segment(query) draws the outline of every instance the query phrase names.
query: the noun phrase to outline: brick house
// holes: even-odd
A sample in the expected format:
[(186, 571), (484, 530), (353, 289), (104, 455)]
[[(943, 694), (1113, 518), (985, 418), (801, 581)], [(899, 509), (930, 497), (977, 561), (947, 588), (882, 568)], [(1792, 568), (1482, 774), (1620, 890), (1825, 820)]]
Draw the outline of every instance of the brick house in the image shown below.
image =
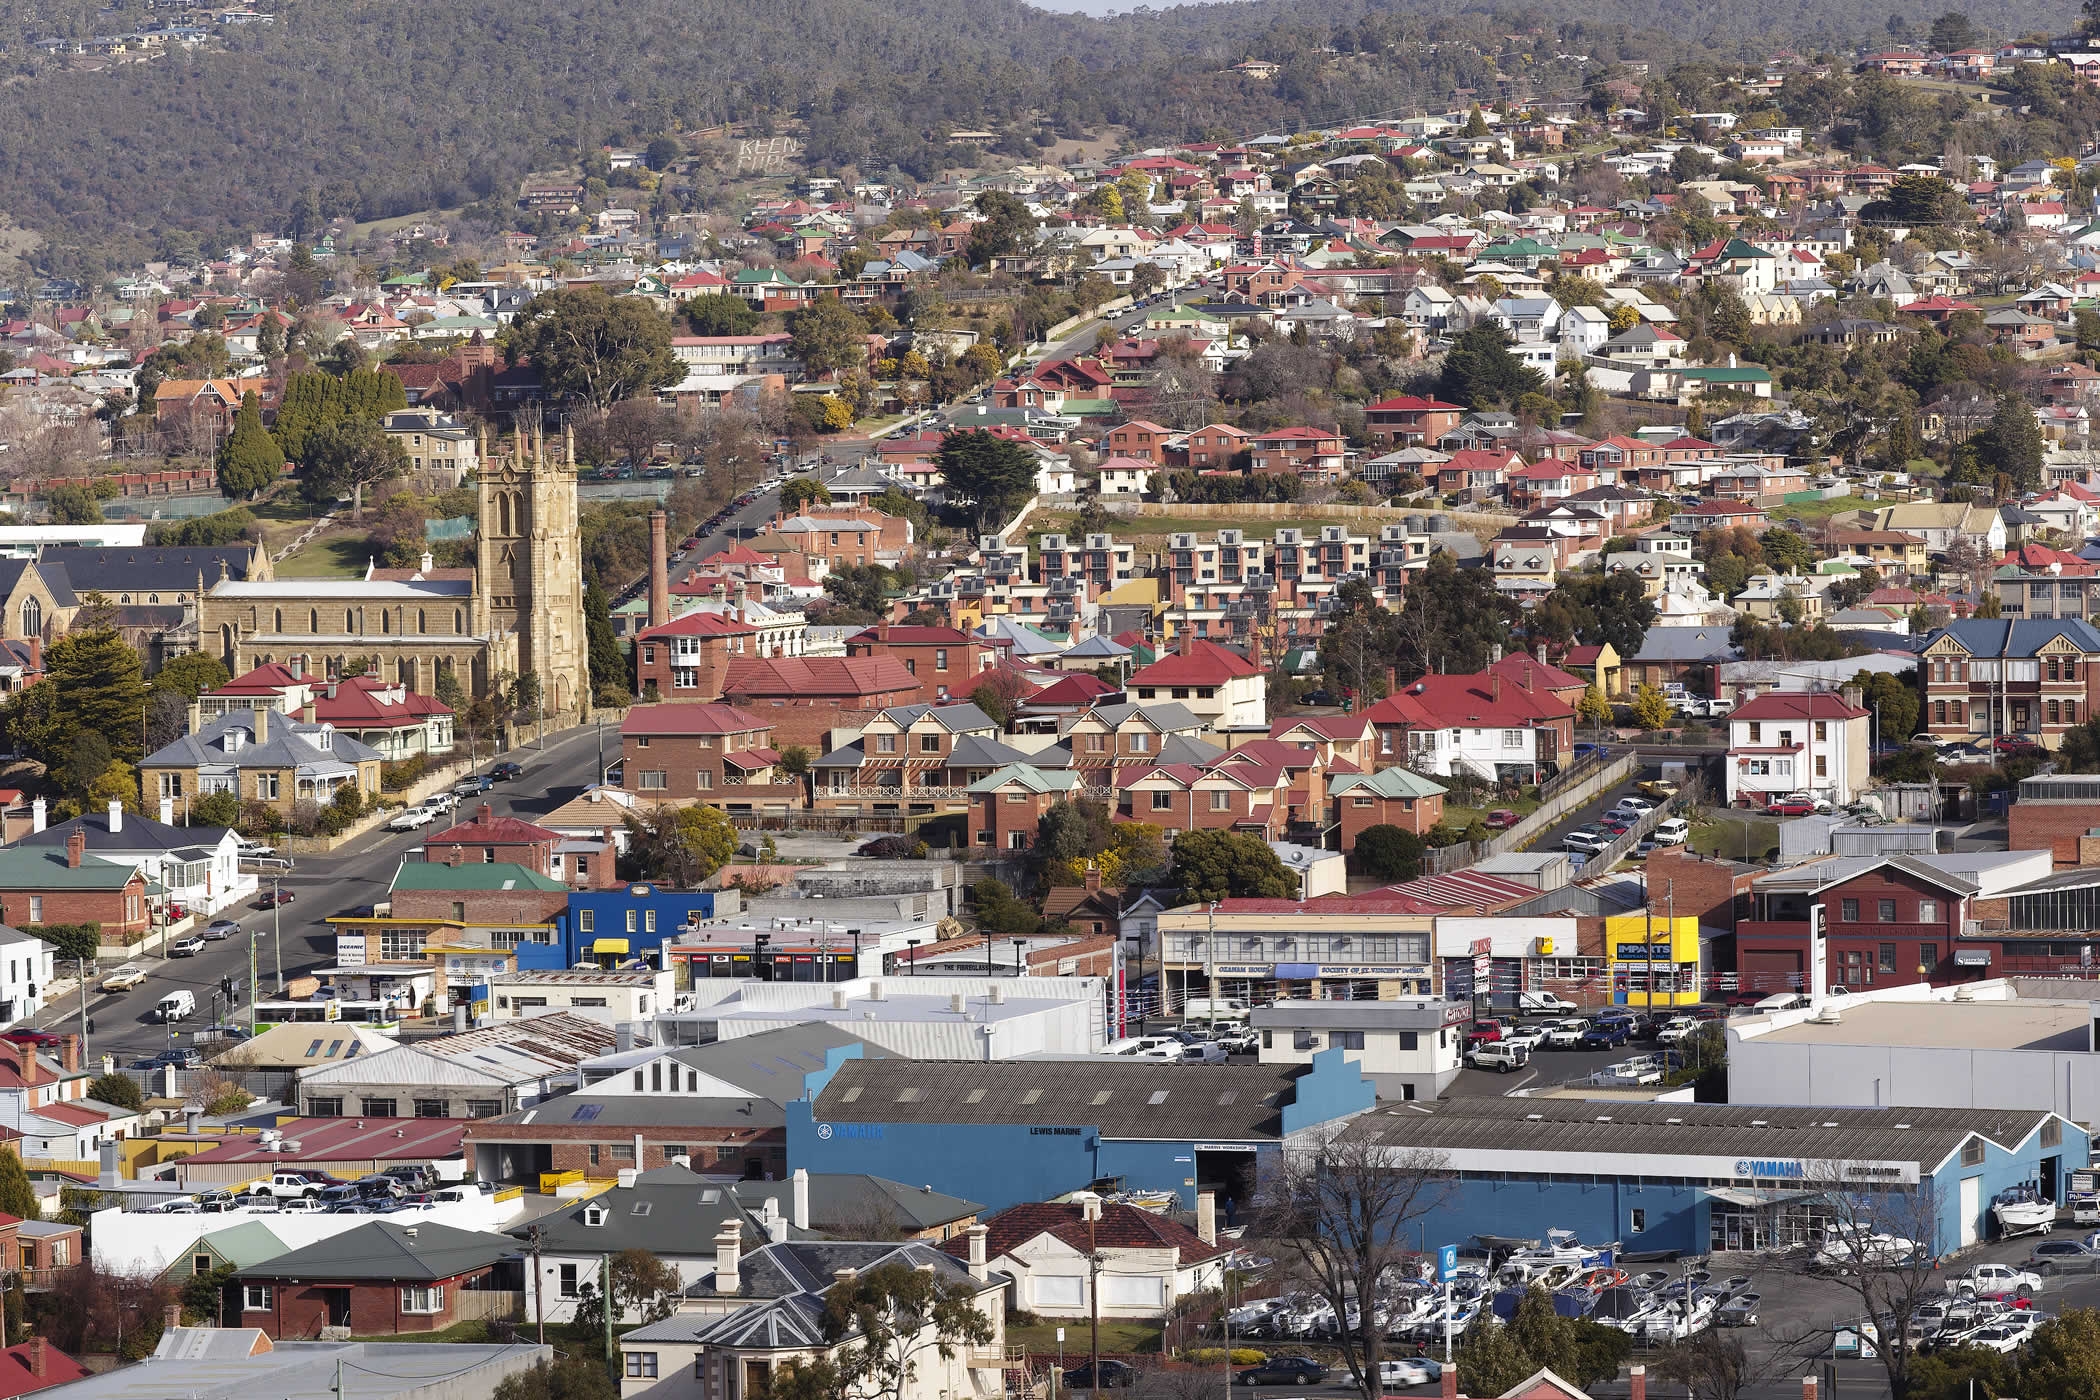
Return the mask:
[(1198, 471), (1219, 470), (1231, 467), (1238, 454), (1247, 449), (1252, 433), (1228, 424), (1210, 424), (1192, 431), (1187, 435), (1185, 453), (1187, 467)]
[(931, 704), (967, 696), (984, 673), (995, 666), (997, 648), (952, 627), (881, 623), (846, 639), (848, 657), (890, 657), (899, 663), (917, 680), (918, 688), (910, 702)]
[(982, 850), (1023, 851), (1031, 847), (1043, 814), (1058, 803), (1076, 797), (1083, 783), (1080, 774), (1069, 771), (1039, 769), (1029, 764), (1008, 765), (969, 786), (971, 843)]
[(1274, 474), (1288, 473), (1322, 482), (1338, 481), (1345, 470), (1346, 441), (1340, 433), (1298, 425), (1256, 435), (1250, 444), (1251, 468), (1254, 472)]
[(1729, 717), (1729, 748), (1725, 761), (1727, 802), (1732, 806), (1766, 807), (1782, 796), (1804, 791), (1838, 806), (1855, 800), (1868, 782), (1870, 712), (1857, 702), (1857, 691), (1845, 694), (1772, 692), (1742, 704)]
[(1208, 726), (1185, 706), (1169, 702), (1144, 705), (1132, 704), (1097, 705), (1061, 723), (1064, 745), (1070, 751), (1070, 765), (1084, 775), (1089, 785), (1106, 785), (1117, 766), (1168, 759), (1178, 762), (1197, 754), (1208, 758), (1214, 751), (1210, 745), (1197, 742)]
[(759, 628), (742, 620), (733, 611), (725, 613), (696, 609), (670, 621), (644, 629), (635, 638), (637, 686), (644, 694), (652, 684), (662, 700), (717, 700), (732, 659), (759, 655)]
[(1291, 818), (1289, 772), (1279, 766), (1250, 763), (1203, 767), (1182, 763), (1156, 763), (1130, 766), (1118, 772), (1115, 785), (1119, 792), (1118, 815), (1123, 819), (1147, 822), (1170, 832), (1222, 829), (1258, 834), (1265, 840), (1280, 839)]
[(1925, 679), (1925, 701), (1920, 725), (1938, 738), (1962, 741), (2024, 735), (2053, 750), (2064, 732), (2091, 718), (2100, 695), (2100, 630), (2080, 619), (1970, 619), (1951, 622), (1926, 637), (1921, 664)]
[(720, 808), (749, 811), (753, 802), (776, 806), (800, 806), (803, 784), (779, 768), (780, 755), (773, 746), (773, 724), (754, 712), (722, 702), (640, 705), (629, 710), (621, 725), (624, 788), (645, 801), (700, 802)]
[(841, 711), (875, 711), (911, 702), (919, 691), (918, 679), (891, 657), (842, 657), (756, 658), (733, 662), (724, 683), (722, 700), (770, 720), (776, 745), (821, 748), (830, 729), (841, 722)]
[(499, 862), (519, 864), (542, 875), (552, 875), (555, 847), (564, 839), (561, 834), (513, 817), (496, 817), (490, 804), (483, 802), (468, 820), (423, 838), (424, 860), (454, 865), (472, 862)]
[(1104, 887), (1100, 870), (1090, 863), (1080, 885), (1052, 887), (1044, 893), (1044, 913), (1046, 918), (1064, 923), (1083, 934), (1115, 939), (1120, 937), (1124, 891), (1116, 887)]
[(272, 1339), (312, 1339), (327, 1329), (346, 1329), (352, 1335), (402, 1335), (440, 1331), (464, 1321), (506, 1319), (517, 1316), (524, 1295), (519, 1243), (505, 1235), (463, 1230), (433, 1222), (375, 1221), (236, 1271), (225, 1286), (224, 1313), (229, 1323), (259, 1329)]
[(436, 861), (405, 861), (396, 871), (389, 890), (390, 914), (396, 921), (439, 920), (497, 928), (533, 928), (551, 924), (568, 910), (568, 888), (562, 881), (512, 863), (477, 861), (452, 864)]
[(1146, 420), (1139, 419), (1126, 422), (1110, 430), (1101, 441), (1097, 449), (1101, 456), (1121, 456), (1143, 459), (1157, 465), (1165, 465), (1165, 446), (1167, 439), (1176, 435), (1172, 430)]
[(2100, 829), (2100, 780), (2085, 774), (2034, 775), (2020, 780), (2015, 799), (2008, 811), (2009, 835), (2008, 848), (2015, 851), (2050, 850), (2056, 866), (2100, 865), (2100, 850), (2096, 850), (2091, 833)]
[(1327, 822), (1340, 830), (1340, 850), (1353, 851), (1359, 833), (1371, 825), (1391, 824), (1421, 836), (1441, 822), (1445, 789), (1406, 768), (1394, 766), (1371, 773), (1332, 773), (1327, 782)]
[(811, 766), (813, 805), (819, 810), (858, 815), (867, 799), (875, 799), (874, 812), (887, 813), (908, 806), (912, 811), (962, 810), (971, 804), (971, 786), (1010, 765), (1030, 762), (1030, 756), (1000, 741), (997, 723), (974, 704), (963, 702), (932, 706), (912, 705), (889, 708), (870, 718), (859, 736), (815, 760)]
[(1418, 396), (1402, 395), (1370, 405), (1365, 410), (1366, 432), (1380, 443), (1400, 447), (1432, 444), (1456, 427), (1467, 411), (1465, 407)]
[(1900, 855), (1820, 860), (1754, 880), (1749, 913), (1735, 928), (1739, 996), (1750, 997), (1806, 988), (1812, 967), (1817, 909), (1825, 948), (1826, 984), (1852, 989), (1949, 981), (1984, 975), (1986, 967), (1964, 970), (1954, 961), (1955, 946), (1979, 886), (1920, 859)]
[(0, 922), (34, 934), (38, 924), (100, 923), (105, 940), (130, 942), (148, 932), (147, 875), (143, 866), (102, 859), (86, 860), (86, 833), (75, 829), (62, 849), (28, 846), (0, 848)]

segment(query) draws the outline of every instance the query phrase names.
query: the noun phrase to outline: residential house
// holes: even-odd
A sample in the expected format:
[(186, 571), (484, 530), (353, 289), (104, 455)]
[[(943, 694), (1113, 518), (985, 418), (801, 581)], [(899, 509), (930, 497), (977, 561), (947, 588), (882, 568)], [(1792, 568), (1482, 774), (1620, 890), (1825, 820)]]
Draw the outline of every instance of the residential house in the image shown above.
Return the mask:
[(983, 1249), (986, 1265), (1012, 1279), (1012, 1306), (1049, 1319), (1158, 1319), (1170, 1316), (1181, 1299), (1220, 1285), (1226, 1255), (1199, 1207), (1197, 1229), (1130, 1204), (1099, 1201), (1082, 1192), (1078, 1201), (1013, 1205), (985, 1219), (981, 1241), (974, 1230), (941, 1246), (950, 1256), (967, 1261), (972, 1250)]
[(724, 680), (723, 700), (772, 721), (775, 747), (797, 746), (819, 748), (842, 712), (871, 712), (910, 702), (922, 690), (920, 680), (895, 659), (887, 656), (843, 657), (806, 656), (795, 658), (754, 659), (733, 663)]
[(20, 845), (0, 848), (0, 922), (34, 934), (37, 925), (100, 923), (104, 939), (131, 942), (147, 933), (150, 917), (147, 876), (143, 862), (134, 864), (86, 857), (87, 833), (77, 828), (68, 834), (63, 849)]
[(1423, 773), (1499, 781), (1506, 775), (1536, 781), (1572, 754), (1575, 708), (1551, 690), (1492, 670), (1472, 675), (1423, 675), (1365, 711), (1377, 735), (1377, 762), (1382, 765), (1405, 765)]
[(1367, 773), (1330, 771), (1327, 783), (1327, 824), (1338, 830), (1341, 851), (1351, 852), (1365, 827), (1389, 824), (1423, 837), (1442, 820), (1444, 788), (1406, 767), (1394, 766)]
[(1850, 803), (1866, 789), (1871, 748), (1869, 713), (1850, 693), (1772, 691), (1740, 705), (1729, 717), (1729, 750), (1724, 762), (1726, 795), (1730, 806), (1766, 807), (1786, 795), (1802, 791), (1838, 807)]
[(378, 796), (383, 759), (379, 751), (323, 724), (312, 724), (265, 708), (230, 710), (146, 757), (139, 766), (143, 790), (162, 798), (184, 799), (229, 791), (244, 801), (258, 801), (288, 815), (299, 802), (328, 806), (339, 788), (352, 784), (365, 800)]
[(951, 627), (881, 623), (846, 639), (847, 652), (850, 658), (890, 658), (917, 680), (917, 692), (908, 698), (911, 702), (933, 704), (968, 695), (997, 661), (998, 649)]
[(1961, 743), (2021, 735), (2053, 750), (2066, 732), (2092, 717), (2100, 693), (2100, 631), (2081, 619), (2003, 619), (1954, 620), (1925, 636), (1920, 663), (1924, 673), (1924, 704), (1920, 726), (1939, 738)]
[(1260, 661), (1183, 631), (1177, 650), (1132, 673), (1126, 680), (1126, 693), (1141, 705), (1154, 701), (1176, 701), (1216, 730), (1257, 725), (1266, 728), (1266, 675)]
[(736, 815), (781, 815), (802, 805), (802, 782), (782, 769), (770, 719), (751, 710), (724, 703), (669, 703), (634, 706), (621, 721), (622, 786), (642, 802), (702, 803)]
[(519, 1243), (505, 1235), (464, 1230), (431, 1221), (407, 1223), (379, 1219), (237, 1270), (226, 1284), (222, 1312), (227, 1321), (254, 1328), (275, 1339), (305, 1340), (333, 1328), (348, 1334), (397, 1335), (443, 1331), (464, 1322), (512, 1319), (523, 1301)]

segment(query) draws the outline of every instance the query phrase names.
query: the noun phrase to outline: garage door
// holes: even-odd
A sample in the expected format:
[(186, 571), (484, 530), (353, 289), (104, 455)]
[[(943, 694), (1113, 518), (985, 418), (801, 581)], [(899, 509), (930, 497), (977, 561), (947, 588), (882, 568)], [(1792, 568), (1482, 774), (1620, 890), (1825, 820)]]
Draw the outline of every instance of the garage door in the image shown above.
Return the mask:
[(1981, 1209), (1981, 1179), (1977, 1177), (1964, 1178), (1960, 1184), (1960, 1196), (1959, 1244), (1963, 1246), (1975, 1244), (1979, 1240)]

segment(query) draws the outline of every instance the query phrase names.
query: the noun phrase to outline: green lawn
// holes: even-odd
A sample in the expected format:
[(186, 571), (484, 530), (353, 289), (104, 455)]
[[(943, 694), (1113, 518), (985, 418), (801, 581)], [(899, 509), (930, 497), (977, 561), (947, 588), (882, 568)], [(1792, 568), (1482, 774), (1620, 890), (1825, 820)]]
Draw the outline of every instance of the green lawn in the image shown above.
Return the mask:
[(1526, 795), (1512, 799), (1496, 798), (1484, 806), (1472, 807), (1446, 802), (1443, 809), (1443, 823), (1461, 831), (1475, 820), (1484, 820), (1489, 812), (1497, 810), (1511, 810), (1521, 818), (1529, 815), (1540, 806), (1535, 789), (1526, 789)]
[(365, 534), (339, 534), (322, 538), (276, 564), (274, 573), (281, 578), (362, 578), (369, 561), (370, 549)]
[(1854, 510), (1877, 508), (1885, 503), (1847, 495), (1825, 500), (1778, 504), (1767, 507), (1767, 514), (1776, 522), (1796, 516), (1806, 522), (1825, 521), (1836, 514)]
[(1718, 815), (1693, 827), (1689, 844), (1694, 851), (1707, 856), (1722, 856), (1737, 860), (1763, 860), (1776, 853), (1779, 843), (1778, 822), (1746, 814), (1742, 816)]
[[(472, 1320), (456, 1323), (450, 1327), (435, 1332), (394, 1334), (366, 1337), (353, 1337), (354, 1342), (409, 1341), (459, 1344), (486, 1344), (492, 1341), (489, 1324), (484, 1320)], [(526, 1328), (526, 1324), (519, 1324), (522, 1333)]]
[[(1086, 1360), (1091, 1343), (1089, 1325), (1085, 1318), (1062, 1323), (1046, 1322), (1024, 1327), (1009, 1324), (1004, 1331), (1008, 1345), (1020, 1345), (1032, 1354), (1054, 1354), (1058, 1348), (1056, 1333), (1059, 1324), (1065, 1327), (1064, 1353), (1068, 1367)], [(1161, 1330), (1157, 1324), (1141, 1321), (1104, 1321), (1100, 1327), (1100, 1348), (1104, 1355), (1123, 1355), (1158, 1352)]]

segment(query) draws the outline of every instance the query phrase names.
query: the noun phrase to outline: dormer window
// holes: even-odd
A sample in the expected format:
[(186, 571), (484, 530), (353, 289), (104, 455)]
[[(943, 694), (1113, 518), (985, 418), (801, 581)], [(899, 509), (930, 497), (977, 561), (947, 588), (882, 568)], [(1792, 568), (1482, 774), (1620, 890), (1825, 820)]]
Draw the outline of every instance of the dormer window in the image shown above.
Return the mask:
[(602, 1205), (594, 1203), (586, 1206), (583, 1215), (583, 1223), (588, 1227), (602, 1227), (607, 1218), (608, 1212)]

